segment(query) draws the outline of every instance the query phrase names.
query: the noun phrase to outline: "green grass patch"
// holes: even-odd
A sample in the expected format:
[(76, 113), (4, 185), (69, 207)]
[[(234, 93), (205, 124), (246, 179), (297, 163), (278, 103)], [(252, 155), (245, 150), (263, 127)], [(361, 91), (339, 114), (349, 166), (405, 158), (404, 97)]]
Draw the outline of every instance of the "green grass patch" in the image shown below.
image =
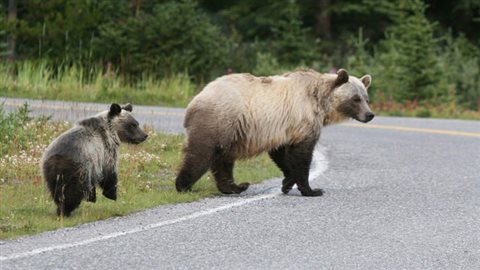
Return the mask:
[[(158, 134), (148, 130), (150, 139), (139, 145), (126, 145), (121, 147), (119, 162), (119, 189), (117, 202), (105, 199), (97, 189), (97, 203), (82, 202), (81, 206), (68, 218), (58, 218), (55, 213), (55, 206), (41, 177), (39, 162), (44, 150), (53, 139), (71, 126), (69, 123), (52, 123), (44, 119), (29, 119), (27, 107), (14, 114), (4, 114), (0, 107), (0, 142), (2, 146), (0, 164), (0, 240), (25, 235), (35, 234), (44, 231), (73, 226), (84, 223), (122, 215), (164, 204), (188, 202), (219, 194), (210, 174), (205, 175), (194, 187), (192, 192), (179, 194), (175, 191), (174, 180), (177, 168), (181, 161), (184, 137), (179, 135)], [(265, 154), (254, 159), (236, 162), (235, 174), (237, 182), (243, 181), (257, 183), (264, 179), (280, 175), (279, 171)]]
[(191, 81), (188, 74), (175, 74), (163, 79), (158, 79), (152, 76), (145, 75), (133, 82), (117, 74), (111, 70), (103, 70), (99, 68), (86, 69), (80, 66), (66, 66), (54, 68), (45, 61), (26, 61), (15, 63), (15, 76), (11, 75), (12, 66), (7, 63), (0, 63), (0, 96), (39, 99), (61, 100), (91, 102), (102, 102), (109, 103), (113, 101), (121, 103), (129, 102), (135, 104), (185, 107), (196, 93), (197, 88)]
[[(5, 62), (0, 64), (0, 96), (40, 99), (110, 103), (112, 102), (164, 106), (185, 107), (200, 89), (201, 85), (193, 83), (187, 73), (174, 74), (163, 78), (159, 78), (146, 74), (134, 80), (118, 75), (114, 70), (98, 68), (94, 66), (89, 69), (75, 65), (52, 68), (45, 60), (16, 62), (14, 66)], [(469, 110), (453, 102), (433, 105), (426, 102), (406, 101), (402, 103), (387, 100), (382, 94), (373, 100), (372, 108), (377, 115), (392, 116), (423, 117), (480, 120), (480, 107), (476, 110)], [(286, 70), (279, 67), (277, 63), (270, 61), (268, 55), (260, 57), (265, 64), (255, 70), (255, 74), (266, 74), (281, 73)], [(11, 75), (13, 68), (16, 76)]]

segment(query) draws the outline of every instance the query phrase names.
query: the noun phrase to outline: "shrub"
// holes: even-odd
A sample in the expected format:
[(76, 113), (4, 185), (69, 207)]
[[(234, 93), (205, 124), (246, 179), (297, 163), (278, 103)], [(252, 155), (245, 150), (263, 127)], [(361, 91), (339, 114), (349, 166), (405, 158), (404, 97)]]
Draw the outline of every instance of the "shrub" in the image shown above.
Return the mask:
[(113, 62), (115, 66), (119, 66), (121, 70), (130, 74), (139, 75), (147, 71), (162, 76), (188, 71), (201, 79), (211, 76), (215, 71), (219, 73), (224, 72), (226, 56), (229, 44), (227, 39), (223, 37), (218, 27), (212, 24), (207, 16), (198, 9), (195, 1), (189, 0), (182, 1), (168, 1), (154, 5), (151, 13), (146, 13), (141, 16), (131, 17), (121, 21), (109, 22), (100, 26), (100, 34), (94, 41), (95, 50), (106, 62)]

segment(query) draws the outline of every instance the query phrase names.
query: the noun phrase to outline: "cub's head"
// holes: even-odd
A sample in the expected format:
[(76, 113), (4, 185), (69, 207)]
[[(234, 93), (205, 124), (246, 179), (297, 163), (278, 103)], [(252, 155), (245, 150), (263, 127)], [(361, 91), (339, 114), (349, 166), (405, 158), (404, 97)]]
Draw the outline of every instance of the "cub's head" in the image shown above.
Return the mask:
[(116, 131), (121, 142), (127, 143), (138, 144), (146, 140), (148, 136), (140, 127), (138, 121), (133, 117), (131, 113), (133, 108), (131, 104), (128, 104), (122, 107), (114, 102), (110, 107), (110, 108), (107, 114), (107, 118), (110, 122), (112, 127)]
[(364, 123), (371, 121), (375, 116), (368, 105), (369, 101), (367, 90), (371, 84), (372, 80), (371, 75), (364, 75), (363, 77), (359, 78), (353, 76), (349, 76), (346, 70), (340, 69), (337, 73), (337, 75), (333, 84), (331, 92), (333, 104), (332, 105), (333, 109), (330, 116), (331, 122), (337, 122), (351, 118)]

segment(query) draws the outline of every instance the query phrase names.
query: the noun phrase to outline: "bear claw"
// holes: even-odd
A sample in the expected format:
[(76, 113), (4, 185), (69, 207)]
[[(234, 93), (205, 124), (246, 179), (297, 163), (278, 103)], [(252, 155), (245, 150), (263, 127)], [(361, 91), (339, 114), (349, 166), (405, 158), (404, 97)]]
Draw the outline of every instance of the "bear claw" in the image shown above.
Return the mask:
[(106, 198), (110, 199), (115, 201), (117, 199), (117, 195), (116, 188), (115, 189), (111, 189), (107, 191), (104, 190), (102, 193)]
[(300, 191), (303, 197), (304, 196), (313, 197), (318, 196), (322, 196), (324, 192), (322, 189), (313, 189), (308, 190), (303, 190), (305, 191), (300, 190)]
[(226, 186), (220, 186), (218, 187), (220, 192), (221, 192), (224, 194), (239, 194), (244, 191), (247, 190), (250, 184), (245, 182), (246, 183), (241, 183), (237, 185), (235, 184), (230, 184)]
[(284, 194), (288, 194), (289, 192), (292, 188), (294, 184), (294, 182), (290, 182), (292, 181), (288, 178), (284, 178), (282, 182), (282, 186), (281, 190)]

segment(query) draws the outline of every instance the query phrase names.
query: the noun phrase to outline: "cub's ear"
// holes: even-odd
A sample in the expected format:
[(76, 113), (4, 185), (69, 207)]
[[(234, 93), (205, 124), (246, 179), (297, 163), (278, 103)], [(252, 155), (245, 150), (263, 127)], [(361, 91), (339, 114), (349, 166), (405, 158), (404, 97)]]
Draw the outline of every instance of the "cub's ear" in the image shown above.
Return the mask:
[(337, 77), (334, 83), (334, 88), (339, 86), (343, 84), (348, 82), (349, 78), (349, 76), (348, 72), (344, 69), (339, 69), (337, 72)]
[(365, 75), (359, 79), (361, 80), (365, 87), (366, 88), (368, 89), (371, 84), (372, 80), (372, 77), (371, 76), (367, 74), (368, 75)]
[(114, 103), (112, 105), (111, 103), (110, 109), (108, 113), (108, 118), (112, 118), (120, 114), (122, 109), (119, 104)]
[(133, 106), (129, 103), (127, 104), (121, 108), (127, 111), (132, 112), (133, 108)]

